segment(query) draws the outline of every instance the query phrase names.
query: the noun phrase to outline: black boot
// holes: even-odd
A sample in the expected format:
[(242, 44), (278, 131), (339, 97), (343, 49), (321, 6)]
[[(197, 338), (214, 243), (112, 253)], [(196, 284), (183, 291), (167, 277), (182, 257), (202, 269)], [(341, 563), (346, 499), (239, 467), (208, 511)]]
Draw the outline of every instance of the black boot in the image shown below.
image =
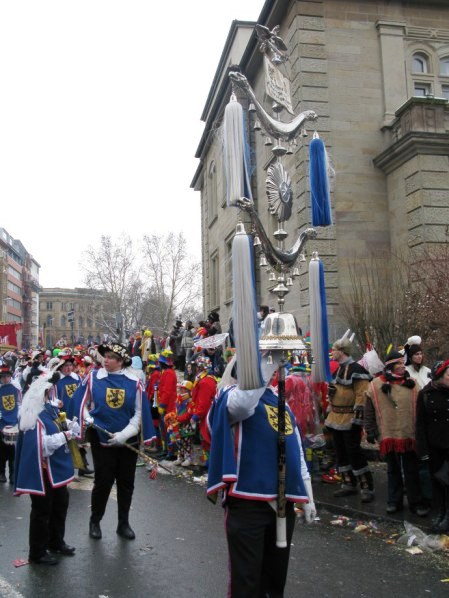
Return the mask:
[(6, 477), (4, 469), (2, 470), (4, 471), (0, 472), (0, 483), (6, 483), (7, 480)]
[(449, 507), (443, 517), (437, 525), (433, 526), (432, 530), (434, 533), (441, 534), (446, 534), (449, 530)]
[(129, 524), (128, 517), (128, 513), (119, 513), (119, 519), (117, 528), (116, 533), (120, 536), (126, 539), (131, 540), (135, 539), (135, 534)]
[(87, 459), (87, 452), (85, 448), (81, 447), (79, 450), (83, 464), (83, 469), (79, 469), (78, 472), (80, 477), (86, 476), (95, 474), (94, 473), (94, 471), (89, 469), (89, 465)]
[(355, 494), (357, 494), (357, 484), (356, 479), (352, 471), (343, 473), (343, 479), (339, 489), (334, 492), (333, 496), (337, 498), (344, 497)]
[(359, 478), (360, 485), (361, 491), (361, 503), (371, 503), (374, 499), (374, 486), (372, 473), (369, 471), (362, 474)]
[(102, 534), (101, 529), (99, 523), (91, 518), (90, 520), (89, 527), (89, 536), (93, 539), (94, 539), (98, 540), (102, 538)]

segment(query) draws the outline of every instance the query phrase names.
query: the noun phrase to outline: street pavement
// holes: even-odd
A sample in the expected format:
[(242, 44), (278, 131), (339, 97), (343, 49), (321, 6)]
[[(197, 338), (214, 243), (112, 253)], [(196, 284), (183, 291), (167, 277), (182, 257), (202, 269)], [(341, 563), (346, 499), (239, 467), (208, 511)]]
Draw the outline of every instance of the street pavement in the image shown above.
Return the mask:
[[(112, 494), (102, 526), (103, 540), (95, 541), (88, 537), (91, 479), (85, 478), (71, 485), (71, 501), (67, 522), (66, 542), (77, 547), (76, 557), (61, 557), (59, 566), (47, 568), (35, 565), (13, 566), (14, 559), (26, 559), (30, 502), (27, 496), (14, 498), (8, 485), (0, 484), (0, 595), (15, 598), (80, 598), (131, 598), (225, 597), (227, 590), (227, 553), (223, 525), (223, 509), (207, 501), (199, 472), (171, 466), (174, 474), (160, 474), (156, 480), (149, 480), (145, 468), (137, 468), (136, 485), (130, 521), (138, 536), (135, 541), (126, 541), (116, 535), (116, 500)], [(331, 496), (336, 487), (313, 480), (319, 520), (310, 525), (304, 525), (299, 518), (294, 536), (285, 598), (310, 597), (366, 597), (370, 598), (424, 596), (449, 596), (449, 563), (447, 555), (442, 553), (411, 555), (405, 546), (396, 543), (397, 534), (402, 533), (402, 521), (396, 517), (384, 518), (385, 498), (381, 481), (384, 472), (380, 466), (375, 469), (376, 485), (376, 501), (364, 506), (357, 496), (336, 500)], [(367, 523), (365, 532), (356, 533), (354, 524)]]

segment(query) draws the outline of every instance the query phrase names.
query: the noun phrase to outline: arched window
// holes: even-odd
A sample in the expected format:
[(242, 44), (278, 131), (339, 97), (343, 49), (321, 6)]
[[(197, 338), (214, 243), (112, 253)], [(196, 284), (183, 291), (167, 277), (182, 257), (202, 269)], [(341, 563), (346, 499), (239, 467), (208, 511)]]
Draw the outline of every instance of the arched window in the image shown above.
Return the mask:
[(412, 60), (412, 74), (424, 73), (424, 74), (429, 72), (429, 62), (428, 58), (425, 54), (421, 53), (414, 53)]
[(449, 56), (445, 56), (440, 59), (440, 75), (445, 76), (449, 76)]

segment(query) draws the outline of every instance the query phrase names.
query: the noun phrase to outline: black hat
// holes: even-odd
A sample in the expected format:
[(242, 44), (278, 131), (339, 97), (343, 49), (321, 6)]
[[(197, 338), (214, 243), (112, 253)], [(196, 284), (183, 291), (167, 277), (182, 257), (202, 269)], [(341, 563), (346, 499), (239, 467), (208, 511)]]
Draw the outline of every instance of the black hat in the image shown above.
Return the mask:
[(12, 372), (9, 365), (5, 362), (4, 361), (0, 361), (0, 376), (12, 376)]
[(129, 367), (132, 362), (130, 355), (126, 347), (119, 343), (111, 342), (107, 342), (109, 343), (104, 343), (98, 346), (98, 351), (102, 357), (107, 352), (112, 352), (118, 355), (123, 361), (125, 367)]
[(206, 317), (213, 322), (215, 322), (219, 321), (219, 314), (215, 311), (213, 311)]

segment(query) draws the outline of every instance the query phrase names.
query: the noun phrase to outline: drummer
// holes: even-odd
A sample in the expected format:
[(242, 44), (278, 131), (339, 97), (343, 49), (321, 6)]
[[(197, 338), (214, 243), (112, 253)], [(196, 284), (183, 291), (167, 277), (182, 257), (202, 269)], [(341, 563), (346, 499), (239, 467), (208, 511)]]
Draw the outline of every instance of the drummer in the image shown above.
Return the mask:
[(15, 447), (18, 430), (18, 411), (22, 396), (20, 386), (12, 381), (12, 372), (6, 362), (0, 361), (0, 483), (6, 483), (6, 465), (8, 462), (9, 476), (9, 484), (14, 484), (14, 473)]

